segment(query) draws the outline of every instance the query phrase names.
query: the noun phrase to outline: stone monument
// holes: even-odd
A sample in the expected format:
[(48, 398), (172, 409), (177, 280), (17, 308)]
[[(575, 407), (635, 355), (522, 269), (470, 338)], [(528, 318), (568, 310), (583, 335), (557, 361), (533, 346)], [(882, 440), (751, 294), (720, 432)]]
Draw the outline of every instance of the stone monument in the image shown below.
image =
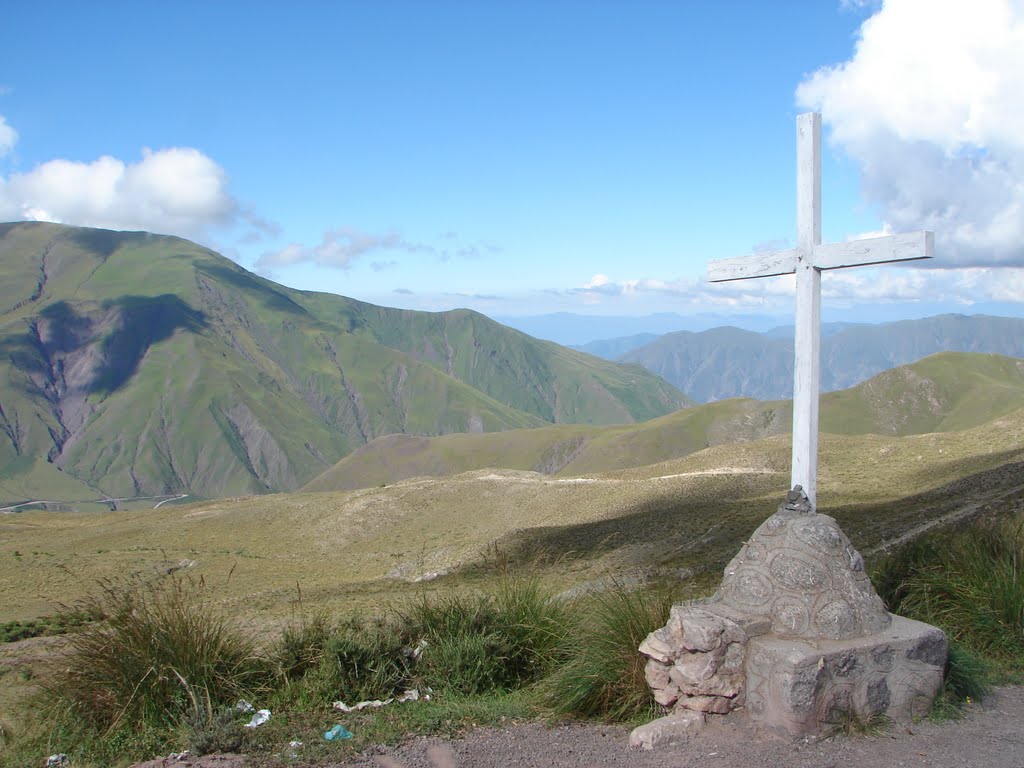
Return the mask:
[(714, 282), (797, 273), (792, 474), (793, 488), (779, 507), (753, 534), (726, 568), (719, 590), (711, 599), (673, 606), (667, 625), (650, 634), (638, 649), (648, 659), (645, 674), (656, 701), (672, 713), (634, 730), (630, 744), (651, 748), (701, 727), (709, 716), (742, 713), (752, 721), (795, 736), (818, 734), (849, 718), (909, 721), (926, 714), (942, 682), (948, 647), (944, 633), (935, 627), (888, 613), (865, 572), (863, 560), (833, 518), (816, 512), (820, 328), (820, 278), (822, 270), (932, 257), (933, 235), (925, 232), (822, 245), (820, 239), (820, 114), (798, 116), (797, 200), (798, 248), (711, 263), (708, 272)]
[(740, 712), (752, 721), (794, 736), (817, 734), (856, 717), (864, 722), (878, 716), (906, 723), (926, 714), (942, 682), (948, 644), (943, 632), (935, 627), (888, 613), (865, 572), (863, 560), (831, 516), (815, 513), (798, 485), (783, 504), (754, 533), (727, 567), (718, 591), (711, 599), (674, 606), (666, 626), (651, 633), (638, 649), (648, 659), (645, 674), (656, 701), (673, 713), (633, 731), (631, 744), (651, 748), (702, 726), (708, 716)]

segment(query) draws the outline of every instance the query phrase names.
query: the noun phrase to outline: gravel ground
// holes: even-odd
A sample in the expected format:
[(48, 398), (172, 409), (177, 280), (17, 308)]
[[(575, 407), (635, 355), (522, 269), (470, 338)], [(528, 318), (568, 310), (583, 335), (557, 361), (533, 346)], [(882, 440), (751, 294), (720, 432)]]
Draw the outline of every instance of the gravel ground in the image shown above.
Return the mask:
[[(694, 766), (718, 768), (887, 768), (928, 766), (947, 768), (1024, 768), (1024, 687), (995, 689), (983, 705), (975, 704), (966, 719), (942, 724), (927, 722), (909, 727), (895, 726), (878, 735), (852, 735), (825, 739), (795, 741), (768, 734), (742, 723), (715, 723), (685, 741), (646, 752), (627, 747), (628, 729), (614, 726), (571, 724), (549, 728), (536, 723), (505, 728), (480, 728), (457, 740), (416, 739), (398, 747), (379, 747), (343, 763), (320, 764), (309, 768), (683, 768)], [(160, 760), (142, 764), (136, 768), (242, 768), (248, 764), (243, 756), (212, 756), (181, 761)]]

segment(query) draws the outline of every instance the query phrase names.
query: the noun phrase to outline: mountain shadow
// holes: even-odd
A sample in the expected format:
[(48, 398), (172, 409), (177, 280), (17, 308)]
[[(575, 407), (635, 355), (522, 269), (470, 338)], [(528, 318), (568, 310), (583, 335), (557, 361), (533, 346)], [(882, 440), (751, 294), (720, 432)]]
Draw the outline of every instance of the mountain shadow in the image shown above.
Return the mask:
[(104, 302), (103, 310), (115, 309), (121, 322), (102, 341), (103, 362), (86, 390), (90, 393), (110, 393), (117, 390), (134, 375), (142, 358), (151, 346), (170, 337), (180, 328), (197, 333), (206, 326), (205, 314), (187, 305), (178, 295), (165, 294), (155, 297), (127, 296)]

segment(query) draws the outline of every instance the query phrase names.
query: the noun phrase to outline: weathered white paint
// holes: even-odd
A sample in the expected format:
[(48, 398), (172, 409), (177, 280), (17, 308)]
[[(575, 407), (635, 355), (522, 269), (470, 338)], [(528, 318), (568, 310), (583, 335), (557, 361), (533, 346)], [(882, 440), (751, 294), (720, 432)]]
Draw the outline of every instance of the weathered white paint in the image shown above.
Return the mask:
[(933, 233), (925, 231), (830, 244), (821, 244), (820, 155), (820, 114), (807, 112), (797, 117), (797, 248), (709, 262), (708, 268), (709, 280), (719, 282), (765, 277), (796, 273), (796, 306), (792, 468), (791, 483), (803, 486), (812, 505), (816, 507), (818, 435), (818, 414), (820, 389), (820, 284), (822, 271), (827, 270), (930, 258), (934, 250)]

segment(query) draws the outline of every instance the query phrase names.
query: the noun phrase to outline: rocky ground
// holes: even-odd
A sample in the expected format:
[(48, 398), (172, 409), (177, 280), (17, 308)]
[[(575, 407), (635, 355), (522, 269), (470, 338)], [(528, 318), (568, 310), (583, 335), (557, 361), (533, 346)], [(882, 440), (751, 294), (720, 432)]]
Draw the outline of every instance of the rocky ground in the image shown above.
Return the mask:
[[(416, 739), (397, 747), (376, 748), (344, 763), (320, 764), (317, 768), (686, 768), (692, 766), (734, 768), (885, 768), (927, 766), (947, 768), (1019, 768), (1024, 765), (1024, 688), (997, 689), (983, 704), (973, 704), (966, 719), (943, 723), (926, 722), (910, 727), (894, 726), (879, 733), (843, 735), (825, 739), (794, 741), (766, 734), (742, 723), (717, 723), (682, 742), (646, 752), (627, 747), (628, 729), (622, 727), (574, 724), (547, 727), (537, 723), (505, 728), (481, 728), (458, 740)], [(250, 764), (243, 756), (213, 756), (182, 761), (151, 761), (135, 768), (245, 768)]]

